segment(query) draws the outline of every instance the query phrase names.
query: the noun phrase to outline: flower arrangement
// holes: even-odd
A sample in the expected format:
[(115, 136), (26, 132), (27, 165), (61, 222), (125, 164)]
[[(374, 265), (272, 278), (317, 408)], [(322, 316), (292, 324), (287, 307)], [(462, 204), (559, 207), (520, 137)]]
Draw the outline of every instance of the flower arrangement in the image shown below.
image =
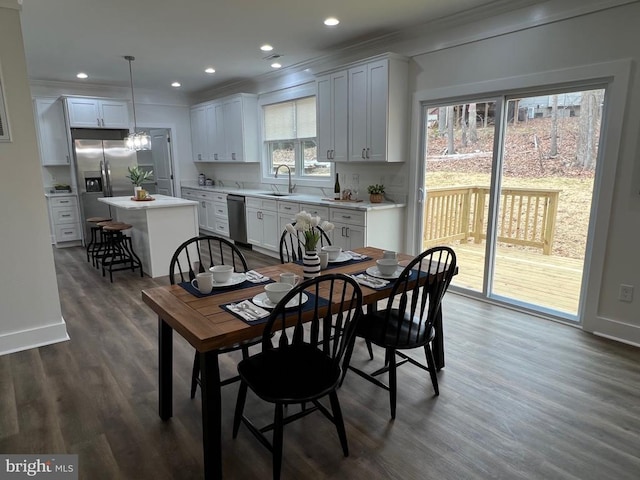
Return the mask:
[(153, 171), (141, 169), (138, 165), (131, 167), (130, 165), (128, 168), (129, 175), (125, 176), (136, 186), (141, 186), (145, 182), (152, 179), (153, 175)]
[[(320, 216), (313, 216), (304, 210), (295, 215), (295, 225), (290, 223), (285, 226), (286, 231), (296, 236), (307, 252), (311, 252), (315, 251), (318, 242), (321, 236), (321, 231), (315, 227), (319, 227), (323, 232), (328, 232), (334, 229), (334, 225), (327, 221), (321, 221)], [(299, 232), (302, 232), (305, 241), (300, 240)]]

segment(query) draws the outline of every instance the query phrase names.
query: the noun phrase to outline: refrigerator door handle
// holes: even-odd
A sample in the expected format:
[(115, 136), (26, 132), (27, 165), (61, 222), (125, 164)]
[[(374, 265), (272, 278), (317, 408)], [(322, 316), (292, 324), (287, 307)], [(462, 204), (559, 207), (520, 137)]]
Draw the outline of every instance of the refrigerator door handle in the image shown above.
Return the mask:
[(105, 162), (104, 161), (100, 161), (100, 168), (102, 180), (103, 189), (102, 190), (104, 194), (104, 196), (108, 196), (109, 189), (107, 175)]
[(113, 196), (113, 191), (111, 181), (111, 170), (109, 161), (105, 160), (104, 164), (105, 164), (106, 173), (107, 179), (107, 190), (108, 194), (107, 195), (111, 197)]

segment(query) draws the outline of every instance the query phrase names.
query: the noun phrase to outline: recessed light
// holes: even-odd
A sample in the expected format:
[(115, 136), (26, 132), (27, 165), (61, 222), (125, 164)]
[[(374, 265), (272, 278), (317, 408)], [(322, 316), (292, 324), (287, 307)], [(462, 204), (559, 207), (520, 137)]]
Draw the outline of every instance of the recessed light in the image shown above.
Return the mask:
[(268, 44), (265, 44), (260, 47), (260, 49), (263, 51), (272, 51), (273, 49), (273, 47), (272, 46)]
[(275, 69), (281, 68), (283, 66), (279, 63), (275, 62), (271, 64), (271, 67)]
[(173, 87), (178, 88), (176, 87), (181, 87), (181, 83), (179, 82), (174, 82), (170, 85)]
[(209, 67), (205, 69), (205, 73), (210, 74), (216, 73), (214, 72), (217, 70), (213, 69), (215, 68)]
[(81, 72), (76, 75), (78, 79), (84, 79), (88, 78), (88, 75), (85, 73)]
[(324, 24), (327, 26), (335, 26), (339, 24), (340, 23), (338, 19), (334, 17), (330, 17), (324, 20)]

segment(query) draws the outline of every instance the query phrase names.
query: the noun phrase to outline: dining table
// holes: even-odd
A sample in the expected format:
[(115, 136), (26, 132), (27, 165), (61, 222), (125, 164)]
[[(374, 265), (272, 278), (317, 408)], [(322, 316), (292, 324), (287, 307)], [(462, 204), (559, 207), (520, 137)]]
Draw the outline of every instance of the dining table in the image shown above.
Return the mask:
[[(229, 288), (214, 292), (210, 295), (194, 295), (186, 285), (169, 285), (142, 290), (142, 300), (158, 315), (159, 377), (159, 416), (165, 422), (173, 416), (173, 331), (177, 333), (196, 349), (200, 357), (204, 470), (204, 478), (209, 480), (222, 478), (222, 449), (221, 420), (222, 416), (220, 371), (217, 357), (219, 349), (262, 336), (264, 324), (245, 321), (223, 306), (253, 298), (264, 291), (264, 283), (248, 283), (240, 288)], [(371, 246), (353, 250), (354, 255), (351, 261), (330, 264), (322, 273), (341, 273), (349, 275), (361, 274), (376, 266), (376, 260), (383, 257), (383, 250)], [(378, 302), (389, 297), (393, 283), (389, 282), (384, 288), (374, 288), (374, 284), (362, 285), (363, 305), (370, 309), (375, 309)], [(442, 315), (440, 310), (434, 322), (435, 336), (432, 347), (437, 371), (444, 367), (444, 347)], [(303, 266), (297, 263), (286, 263), (258, 268), (253, 271), (277, 281), (281, 273), (290, 272), (303, 276)], [(406, 265), (414, 256), (399, 253), (397, 257), (400, 265)]]

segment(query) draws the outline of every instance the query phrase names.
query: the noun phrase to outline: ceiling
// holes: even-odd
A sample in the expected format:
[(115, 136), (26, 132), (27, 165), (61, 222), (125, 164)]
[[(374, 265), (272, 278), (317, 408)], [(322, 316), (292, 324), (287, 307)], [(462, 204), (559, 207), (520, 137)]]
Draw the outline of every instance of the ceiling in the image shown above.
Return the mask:
[[(21, 16), (28, 72), (30, 81), (80, 82), (101, 85), (125, 86), (129, 84), (128, 64), (122, 57), (130, 54), (137, 58), (132, 65), (135, 88), (172, 91), (171, 82), (178, 81), (182, 92), (190, 94), (253, 78), (272, 72), (270, 54), (281, 54), (279, 61), (285, 69), (328, 56), (350, 45), (363, 43), (421, 24), (487, 6), (505, 4), (505, 0), (324, 0), (320, 1), (288, 0), (187, 0), (159, 2), (152, 0), (23, 0)], [(323, 20), (330, 15), (341, 20), (338, 26), (330, 28), (323, 25)], [(275, 49), (268, 54), (258, 49), (264, 42), (273, 45)], [(84, 81), (76, 78), (77, 72), (86, 72), (90, 77)], [(204, 69), (211, 66), (217, 70), (214, 74), (205, 74)]]

